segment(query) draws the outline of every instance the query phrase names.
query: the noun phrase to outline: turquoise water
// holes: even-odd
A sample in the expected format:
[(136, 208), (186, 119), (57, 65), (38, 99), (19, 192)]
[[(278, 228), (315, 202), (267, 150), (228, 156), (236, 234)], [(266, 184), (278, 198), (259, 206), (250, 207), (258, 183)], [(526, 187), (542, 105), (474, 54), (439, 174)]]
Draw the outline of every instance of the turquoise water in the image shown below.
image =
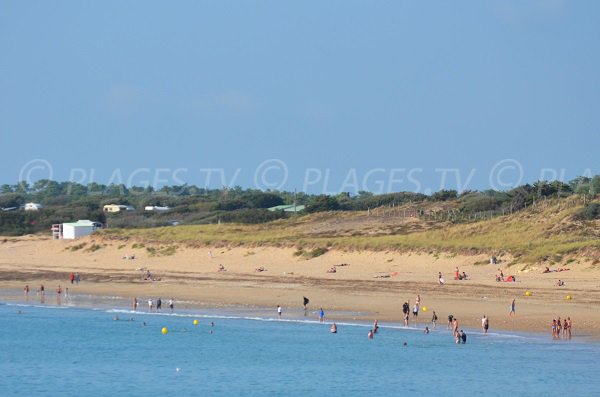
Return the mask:
[[(441, 330), (427, 335), (419, 331), (383, 326), (373, 340), (367, 340), (368, 325), (338, 323), (338, 334), (329, 334), (329, 325), (301, 319), (294, 321), (279, 321), (272, 319), (224, 318), (213, 314), (178, 313), (180, 315), (129, 314), (127, 310), (77, 308), (8, 303), (0, 303), (0, 395), (71, 396), (170, 396), (204, 395), (209, 396), (356, 396), (375, 395), (448, 396), (501, 395), (536, 396), (566, 393), (576, 396), (600, 395), (599, 363), (600, 344), (548, 340), (547, 336), (496, 334), (483, 336), (471, 331), (466, 345), (455, 345), (449, 331)], [(161, 334), (162, 327), (169, 327), (168, 335)], [(192, 324), (196, 317), (200, 323), (197, 327)]]

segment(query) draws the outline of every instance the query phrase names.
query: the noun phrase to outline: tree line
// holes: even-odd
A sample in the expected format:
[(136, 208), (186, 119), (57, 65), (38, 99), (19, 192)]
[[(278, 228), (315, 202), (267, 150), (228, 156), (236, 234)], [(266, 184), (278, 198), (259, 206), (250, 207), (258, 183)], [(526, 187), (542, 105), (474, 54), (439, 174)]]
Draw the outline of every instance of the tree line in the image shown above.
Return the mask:
[[(304, 205), (305, 209), (299, 214), (326, 211), (352, 211), (367, 210), (383, 206), (397, 206), (409, 203), (436, 202), (454, 202), (459, 211), (467, 214), (488, 211), (504, 210), (517, 211), (544, 197), (566, 197), (574, 194), (595, 197), (600, 193), (600, 176), (588, 177), (581, 176), (568, 182), (556, 181), (539, 181), (532, 184), (526, 184), (507, 191), (471, 191), (441, 190), (430, 195), (411, 192), (390, 193), (376, 195), (364, 190), (355, 195), (344, 193), (336, 195), (313, 195), (302, 193), (257, 190), (238, 187), (218, 189), (200, 188), (192, 185), (166, 186), (156, 190), (151, 187), (130, 187), (120, 184), (105, 185), (94, 183), (84, 185), (72, 182), (60, 182), (44, 179), (31, 184), (24, 182), (12, 185), (6, 184), (0, 186), (0, 235), (20, 235), (48, 230), (52, 224), (87, 219), (97, 221), (112, 227), (152, 227), (179, 224), (194, 224), (224, 222), (247, 223), (262, 223), (297, 215), (282, 211), (269, 211), (268, 208), (286, 204)], [(114, 214), (107, 214), (102, 210), (105, 204), (120, 204), (133, 206), (137, 210)], [(580, 215), (583, 220), (596, 219), (600, 216), (599, 204), (590, 202)], [(37, 211), (24, 211), (20, 209), (27, 202), (41, 203), (44, 207)], [(167, 206), (171, 210), (164, 212), (143, 211), (145, 206)]]

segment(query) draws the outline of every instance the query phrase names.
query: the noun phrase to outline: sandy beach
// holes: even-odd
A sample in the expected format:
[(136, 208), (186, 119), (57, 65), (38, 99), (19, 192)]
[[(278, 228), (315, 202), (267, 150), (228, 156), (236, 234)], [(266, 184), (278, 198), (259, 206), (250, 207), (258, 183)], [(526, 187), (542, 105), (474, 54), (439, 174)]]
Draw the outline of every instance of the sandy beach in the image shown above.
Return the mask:
[[(151, 297), (174, 298), (177, 306), (190, 308), (234, 306), (272, 308), (275, 315), (278, 303), (286, 310), (301, 310), (303, 296), (310, 297), (309, 314), (323, 307), (330, 319), (340, 317), (339, 312), (359, 313), (352, 318), (368, 321), (378, 319), (380, 323), (402, 321), (402, 304), (409, 300), (412, 307), (418, 294), (422, 300), (418, 325), (430, 325), (433, 310), (438, 314), (438, 326), (445, 327), (448, 314), (453, 314), (464, 327), (479, 328), (483, 314), (489, 318), (491, 329), (539, 332), (549, 332), (552, 318), (570, 316), (573, 320), (575, 336), (597, 339), (600, 334), (600, 314), (596, 309), (600, 301), (600, 272), (590, 263), (583, 260), (570, 262), (568, 271), (543, 273), (544, 266), (531, 266), (524, 270), (518, 264), (507, 268), (501, 264), (512, 262), (512, 258), (500, 256), (498, 265), (490, 265), (488, 257), (481, 255), (452, 255), (419, 253), (330, 251), (311, 260), (298, 256), (295, 248), (257, 247), (171, 247), (166, 255), (152, 254), (165, 248), (131, 241), (102, 240), (96, 237), (87, 237), (76, 241), (52, 240), (48, 237), (28, 236), (0, 238), (0, 289), (21, 289), (28, 283), (33, 297), (41, 284), (45, 286), (47, 299), (52, 299), (59, 284), (64, 288), (69, 287), (71, 295), (79, 293), (140, 299), (140, 309), (145, 309), (144, 299)], [(495, 277), (499, 268), (505, 276), (515, 275), (517, 282), (496, 282)], [(81, 274), (81, 284), (69, 284), (70, 272)], [(468, 280), (454, 280), (455, 267), (469, 276)], [(516, 298), (516, 316), (508, 316), (512, 298)], [(438, 285), (438, 271), (443, 274), (445, 285)], [(155, 281), (144, 280), (149, 270)], [(561, 287), (555, 285), (560, 278), (566, 284)], [(217, 271), (222, 264), (226, 271)], [(327, 271), (336, 268), (335, 274)]]

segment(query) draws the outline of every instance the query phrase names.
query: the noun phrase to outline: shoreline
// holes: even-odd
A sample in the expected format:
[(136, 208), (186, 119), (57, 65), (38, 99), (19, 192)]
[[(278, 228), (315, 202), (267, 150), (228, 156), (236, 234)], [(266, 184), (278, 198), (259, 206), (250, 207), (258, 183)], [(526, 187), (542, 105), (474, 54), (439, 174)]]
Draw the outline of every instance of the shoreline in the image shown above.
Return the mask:
[[(308, 311), (312, 314), (304, 317), (302, 309), (292, 311), (293, 315), (288, 315), (281, 318), (270, 316), (273, 312), (272, 308), (260, 307), (205, 307), (201, 308), (196, 306), (171, 312), (168, 308), (160, 312), (143, 310), (133, 310), (125, 305), (112, 305), (111, 300), (119, 301), (124, 304), (127, 299), (120, 296), (91, 298), (93, 300), (103, 302), (99, 305), (95, 305), (90, 302), (82, 302), (74, 303), (70, 301), (59, 304), (48, 302), (40, 303), (38, 297), (34, 300), (21, 300), (17, 298), (18, 290), (3, 290), (0, 299), (5, 298), (4, 302), (0, 300), (0, 304), (22, 308), (29, 307), (47, 309), (99, 310), (111, 315), (124, 315), (119, 321), (134, 321), (134, 316), (154, 316), (166, 319), (156, 327), (162, 327), (169, 317), (212, 320), (236, 320), (289, 323), (330, 326), (334, 321), (338, 327), (358, 327), (371, 328), (372, 323), (343, 312), (331, 312), (322, 324), (319, 320), (317, 311)], [(488, 336), (504, 338), (511, 337), (530, 338), (540, 342), (557, 343), (598, 344), (600, 340), (589, 335), (579, 335), (569, 339), (562, 338), (555, 340), (543, 333), (519, 330), (511, 331), (501, 329), (488, 332)], [(400, 322), (390, 322), (380, 323), (379, 328), (397, 331), (423, 333), (425, 325), (429, 327), (431, 333), (447, 333), (448, 339), (452, 339), (450, 329), (447, 328), (445, 323), (441, 323), (435, 328), (431, 328), (431, 323), (422, 321), (416, 326), (412, 324), (407, 327)], [(469, 337), (487, 337), (478, 328), (462, 327)], [(108, 298), (104, 302), (101, 298)], [(87, 294), (86, 298), (92, 297)], [(8, 300), (6, 295), (8, 291)]]
[[(381, 323), (402, 323), (402, 303), (409, 301), (411, 308), (418, 294), (421, 298), (421, 308), (428, 307), (428, 312), (420, 311), (419, 324), (429, 324), (434, 310), (438, 317), (438, 325), (445, 326), (448, 314), (454, 314), (463, 328), (480, 329), (482, 315), (490, 318), (490, 329), (512, 332), (522, 331), (550, 335), (550, 323), (554, 317), (573, 318), (573, 337), (600, 340), (600, 314), (596, 309), (600, 303), (600, 271), (584, 263), (573, 263), (568, 272), (544, 274), (537, 267), (521, 268), (483, 264), (485, 256), (441, 256), (416, 253), (376, 252), (343, 252), (332, 250), (321, 256), (310, 259), (298, 258), (292, 248), (260, 247), (180, 248), (171, 256), (154, 256), (145, 249), (134, 249), (131, 241), (125, 246), (91, 238), (74, 241), (59, 241), (35, 236), (0, 243), (0, 291), (21, 291), (28, 283), (32, 299), (41, 284), (45, 285), (48, 303), (55, 299), (55, 288), (60, 285), (74, 294), (87, 294), (94, 297), (118, 296), (130, 301), (137, 296), (143, 310), (147, 298), (163, 297), (163, 308), (172, 296), (178, 309), (228, 308), (237, 307), (276, 311), (277, 304), (287, 312), (302, 309), (304, 295), (310, 299), (309, 310), (317, 311), (322, 306), (326, 313), (354, 313), (347, 318), (372, 323), (376, 318)], [(516, 275), (518, 282), (504, 283), (495, 281), (496, 268), (501, 268), (506, 275)], [(457, 281), (450, 278), (456, 266), (469, 275), (469, 280)], [(82, 241), (102, 247), (96, 251), (74, 250)], [(82, 283), (74, 285), (68, 283), (71, 272), (81, 273)], [(510, 301), (516, 299), (516, 317), (508, 317)], [(145, 270), (150, 270), (157, 281), (143, 281)], [(445, 286), (438, 285), (438, 272), (442, 272), (446, 279)], [(566, 287), (555, 287), (558, 278), (566, 282)], [(219, 265), (223, 265), (227, 271), (218, 272)], [(338, 270), (333, 274), (326, 271), (333, 267)], [(134, 253), (136, 260), (125, 259)], [(255, 272), (262, 267), (265, 271)]]
[[(340, 327), (357, 327), (372, 328), (372, 323), (348, 313), (340, 312), (329, 312), (322, 324), (319, 320), (317, 311), (308, 311), (312, 314), (304, 317), (302, 308), (291, 311), (292, 315), (288, 314), (280, 318), (273, 314), (273, 308), (232, 306), (226, 307), (194, 307), (171, 311), (167, 309), (160, 312), (145, 309), (135, 310), (124, 304), (127, 298), (118, 296), (107, 297), (84, 295), (89, 301), (82, 300), (77, 295), (75, 304), (71, 299), (63, 303), (50, 302), (40, 303), (39, 298), (26, 300), (18, 299), (18, 290), (5, 290), (0, 294), (0, 305), (11, 306), (18, 308), (25, 308), (29, 307), (47, 309), (58, 309), (95, 310), (102, 311), (109, 315), (124, 315), (119, 321), (131, 321), (126, 317), (133, 319), (137, 316), (147, 316), (166, 319), (156, 327), (162, 327), (169, 317), (214, 320), (236, 320), (289, 323), (330, 326), (334, 322)], [(591, 335), (577, 335), (570, 339), (561, 338), (555, 341), (545, 333), (526, 331), (522, 330), (510, 331), (503, 329), (488, 331), (488, 336), (501, 338), (512, 337), (531, 338), (540, 342), (559, 343), (596, 344), (600, 343), (600, 339), (591, 337)], [(413, 322), (407, 327), (400, 322), (380, 322), (379, 328), (399, 331), (423, 333), (425, 325), (429, 327), (431, 333), (448, 333), (448, 340), (452, 339), (450, 332), (445, 323), (439, 323), (436, 328), (432, 328), (430, 322), (420, 321), (416, 327)], [(470, 337), (485, 337), (480, 328), (462, 327)], [(111, 301), (122, 302), (114, 306)], [(101, 302), (99, 305), (92, 302)]]
[[(207, 318), (226, 318), (252, 320), (294, 322), (319, 324), (318, 312), (320, 308), (312, 307), (308, 308), (306, 317), (302, 307), (285, 307), (283, 317), (278, 319), (275, 307), (234, 303), (211, 304), (192, 300), (180, 300), (175, 297), (175, 307), (172, 314), (168, 307), (168, 298), (163, 298), (163, 310), (160, 312), (147, 310), (146, 299), (151, 297), (155, 300), (158, 296), (138, 296), (138, 309), (134, 311), (131, 306), (131, 297), (112, 294), (104, 294), (90, 293), (90, 286), (80, 289), (75, 295), (72, 291), (68, 300), (62, 297), (59, 304), (55, 291), (46, 292), (44, 302), (40, 301), (40, 296), (31, 291), (28, 299), (23, 299), (23, 292), (17, 288), (6, 288), (0, 282), (0, 302), (9, 305), (18, 305), (43, 308), (68, 309), (103, 310), (107, 312), (121, 313), (126, 315), (177, 316)], [(421, 320), (415, 321), (412, 316), (408, 327), (404, 326), (400, 310), (395, 317), (379, 316), (372, 312), (344, 309), (327, 309), (324, 324), (335, 322), (339, 325), (351, 325), (369, 327), (376, 318), (381, 327), (414, 332), (423, 332), (426, 325), (434, 332), (449, 332), (446, 315), (438, 315), (437, 328), (432, 328), (429, 314), (419, 316)], [(506, 327), (502, 322), (500, 327), (490, 327), (489, 334), (533, 337), (545, 341), (553, 341), (548, 331), (530, 327)], [(600, 337), (596, 334), (582, 330), (577, 325), (572, 340), (560, 339), (555, 342), (600, 343)], [(471, 334), (482, 335), (479, 319), (475, 321), (461, 321), (460, 328), (467, 330)], [(109, 288), (102, 291), (115, 291)]]

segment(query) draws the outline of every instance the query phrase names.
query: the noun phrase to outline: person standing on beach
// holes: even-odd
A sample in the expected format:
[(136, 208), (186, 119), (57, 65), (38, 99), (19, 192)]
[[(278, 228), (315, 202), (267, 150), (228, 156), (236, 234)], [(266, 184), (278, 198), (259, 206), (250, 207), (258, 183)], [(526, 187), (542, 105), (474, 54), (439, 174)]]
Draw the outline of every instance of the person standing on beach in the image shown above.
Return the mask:
[(138, 306), (138, 302), (137, 297), (134, 297), (132, 301), (132, 307), (133, 311), (136, 311)]
[(43, 296), (45, 295), (45, 288), (43, 284), (40, 287), (40, 295)]
[(511, 304), (510, 309), (509, 316), (516, 315), (515, 306), (515, 298), (513, 298)]
[(319, 320), (322, 324), (324, 321), (324, 311), (321, 306), (319, 313)]
[(278, 305), (277, 308), (277, 312), (279, 319), (281, 319), (282, 313), (282, 309), (280, 305)]
[(567, 329), (568, 339), (571, 339), (572, 335), (572, 321), (569, 316), (568, 318), (567, 316)]
[(173, 298), (170, 298), (169, 303), (170, 312), (173, 313), (174, 306), (174, 302)]
[(410, 308), (408, 301), (403, 304), (403, 313), (404, 325), (407, 326), (408, 326), (408, 320)]
[(156, 308), (157, 312), (160, 312), (162, 305), (162, 301), (160, 297), (157, 300), (156, 304)]
[(449, 315), (448, 316), (448, 320), (447, 329), (451, 329), (451, 327), (453, 323), (453, 315), (451, 314)]
[(419, 312), (419, 306), (416, 302), (415, 305), (413, 307), (413, 318), (416, 319), (417, 319)]
[(28, 296), (29, 292), (29, 287), (27, 284), (24, 288), (24, 295), (27, 296)]
[(445, 283), (441, 272), (438, 272), (438, 279), (439, 285), (444, 285)]
[(482, 318), (482, 330), (484, 334), (487, 334), (489, 326), (489, 322), (488, 318), (484, 315)]
[(75, 279), (75, 274), (72, 272), (69, 277), (70, 283), (73, 284)]
[(148, 301), (148, 310), (151, 312), (153, 309), (153, 302), (152, 298), (149, 298)]
[(436, 325), (438, 318), (435, 312), (436, 311), (433, 311), (432, 320), (432, 327), (435, 328), (436, 328)]
[(453, 333), (456, 339), (457, 336), (458, 338), (458, 322), (457, 318), (454, 318), (453, 321)]
[(567, 339), (568, 329), (568, 323), (566, 318), (565, 317), (563, 324), (562, 330), (563, 334), (563, 338)]

